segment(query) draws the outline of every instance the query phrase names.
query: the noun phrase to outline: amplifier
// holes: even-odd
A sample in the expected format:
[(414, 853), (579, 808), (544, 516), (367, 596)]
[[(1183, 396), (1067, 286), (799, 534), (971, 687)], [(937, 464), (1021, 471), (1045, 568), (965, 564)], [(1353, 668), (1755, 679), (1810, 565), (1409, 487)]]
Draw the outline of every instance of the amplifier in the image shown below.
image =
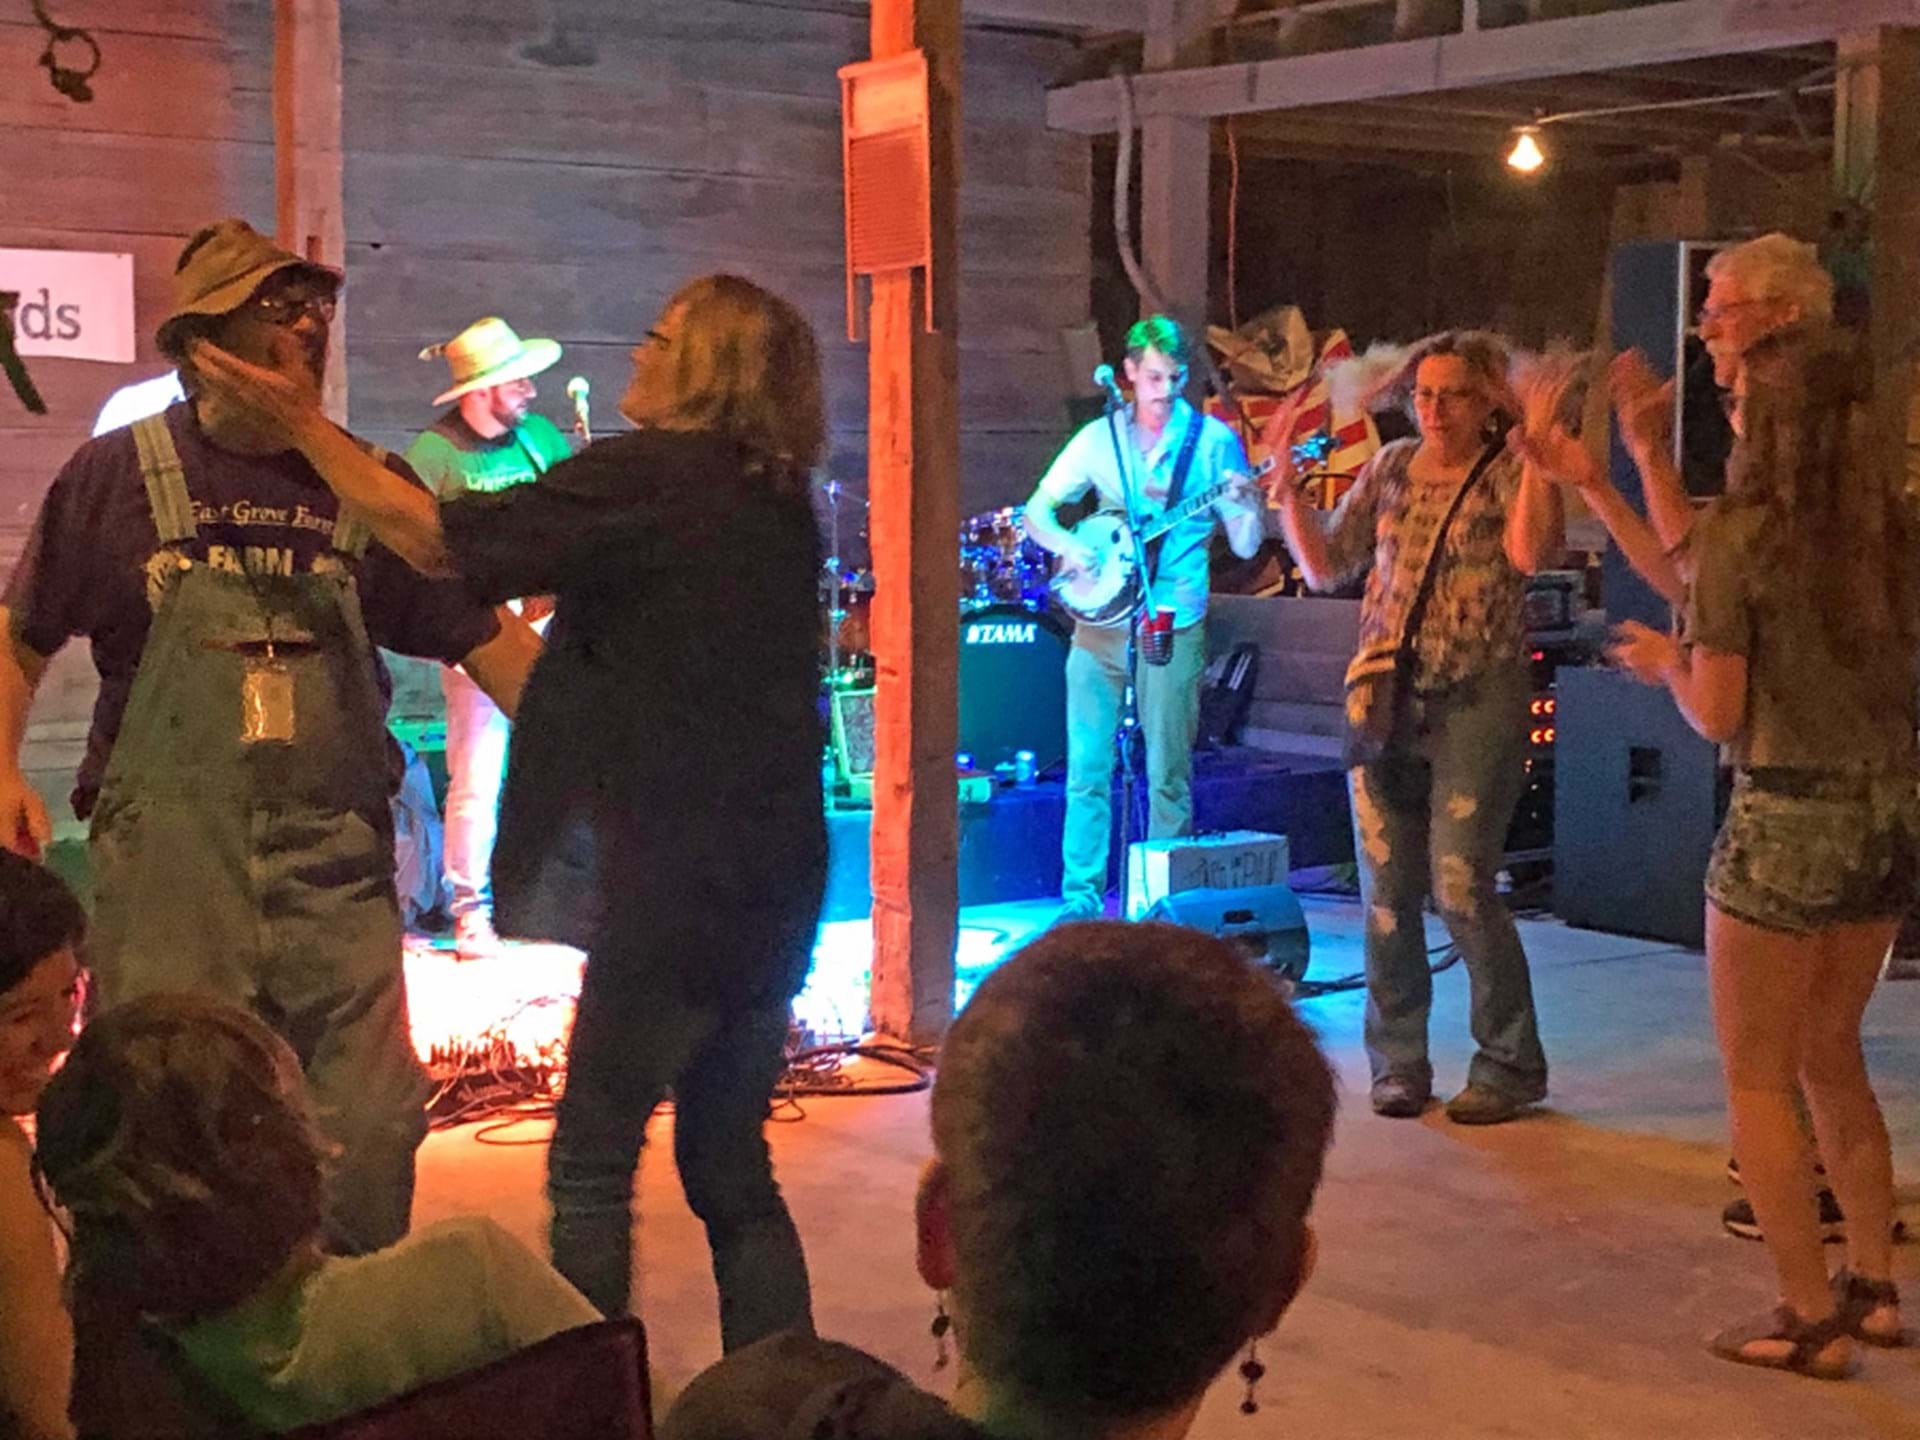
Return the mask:
[(833, 690), (830, 696), (831, 740), (838, 782), (851, 786), (864, 780), (870, 793), (871, 779), (875, 766), (875, 691), (871, 688)]

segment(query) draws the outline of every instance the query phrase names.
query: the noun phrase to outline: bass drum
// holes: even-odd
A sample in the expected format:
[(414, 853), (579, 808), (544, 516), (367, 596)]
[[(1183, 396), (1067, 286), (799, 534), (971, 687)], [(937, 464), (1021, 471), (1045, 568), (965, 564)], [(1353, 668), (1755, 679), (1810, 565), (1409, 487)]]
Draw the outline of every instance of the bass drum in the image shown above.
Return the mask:
[(1066, 749), (1066, 660), (1071, 638), (1065, 625), (1051, 614), (1038, 613), (1020, 604), (1003, 604), (972, 611), (961, 616), (958, 676), (959, 750), (972, 756), (977, 768), (988, 769), (1013, 761), (1016, 751), (1032, 750), (1039, 770), (1064, 761)]

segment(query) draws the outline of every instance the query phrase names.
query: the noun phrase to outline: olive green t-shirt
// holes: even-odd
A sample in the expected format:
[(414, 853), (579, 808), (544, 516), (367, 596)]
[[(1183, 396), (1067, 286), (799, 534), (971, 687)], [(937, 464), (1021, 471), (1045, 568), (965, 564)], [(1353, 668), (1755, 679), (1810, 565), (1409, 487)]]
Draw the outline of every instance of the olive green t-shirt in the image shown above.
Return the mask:
[(1706, 507), (1697, 518), (1687, 544), (1693, 572), (1686, 615), (1686, 638), (1705, 649), (1747, 658), (1747, 716), (1741, 732), (1723, 748), (1727, 763), (1742, 767), (1788, 767), (1829, 771), (1849, 769), (1908, 770), (1914, 765), (1916, 718), (1915, 656), (1896, 653), (1875, 656), (1871, 664), (1854, 665), (1835, 654), (1820, 613), (1811, 601), (1794, 601), (1789, 582), (1762, 591), (1756, 558), (1766, 516), (1763, 508), (1723, 497)]
[(442, 501), (468, 493), (492, 493), (535, 480), (573, 452), (567, 439), (554, 424), (538, 414), (529, 414), (506, 435), (483, 439), (469, 426), (456, 406), (446, 412), (408, 448), (405, 458), (429, 489)]

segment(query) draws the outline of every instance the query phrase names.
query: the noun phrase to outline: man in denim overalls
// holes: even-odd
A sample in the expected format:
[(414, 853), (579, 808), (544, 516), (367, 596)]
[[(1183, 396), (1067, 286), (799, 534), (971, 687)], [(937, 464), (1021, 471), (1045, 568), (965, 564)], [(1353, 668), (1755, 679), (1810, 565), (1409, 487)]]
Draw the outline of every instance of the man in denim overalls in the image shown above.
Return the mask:
[[(406, 1233), (427, 1088), (409, 1033), (393, 866), (385, 676), (375, 645), (467, 666), (510, 710), (539, 643), (522, 624), (470, 599), (456, 582), (423, 579), (377, 543), (300, 456), (202, 392), (190, 364), (181, 363), (188, 401), (83, 445), (56, 477), (4, 597), (7, 641), (0, 653), (0, 843), (30, 851), (51, 835), (45, 811), (16, 761), (34, 688), (50, 656), (72, 636), (87, 636), (102, 683), (72, 805), (89, 823), (95, 898), (89, 957), (103, 1008), (157, 990), (207, 992), (248, 1005), (285, 1035), (302, 1061), (323, 1126), (340, 1150), (329, 1197), (328, 1242), (346, 1254), (379, 1249)], [(200, 336), (319, 390), (341, 274), (275, 247), (242, 221), (229, 219), (198, 232), (181, 254), (158, 347), (177, 362)]]

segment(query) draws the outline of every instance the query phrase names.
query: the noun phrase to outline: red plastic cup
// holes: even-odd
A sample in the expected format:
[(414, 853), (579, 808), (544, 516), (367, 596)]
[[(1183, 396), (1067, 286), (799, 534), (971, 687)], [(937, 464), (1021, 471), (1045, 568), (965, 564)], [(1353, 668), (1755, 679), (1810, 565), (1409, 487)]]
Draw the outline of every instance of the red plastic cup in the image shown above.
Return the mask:
[(1170, 608), (1160, 607), (1153, 615), (1145, 616), (1141, 620), (1139, 638), (1140, 652), (1144, 663), (1156, 666), (1164, 666), (1171, 662), (1174, 642), (1174, 611)]

